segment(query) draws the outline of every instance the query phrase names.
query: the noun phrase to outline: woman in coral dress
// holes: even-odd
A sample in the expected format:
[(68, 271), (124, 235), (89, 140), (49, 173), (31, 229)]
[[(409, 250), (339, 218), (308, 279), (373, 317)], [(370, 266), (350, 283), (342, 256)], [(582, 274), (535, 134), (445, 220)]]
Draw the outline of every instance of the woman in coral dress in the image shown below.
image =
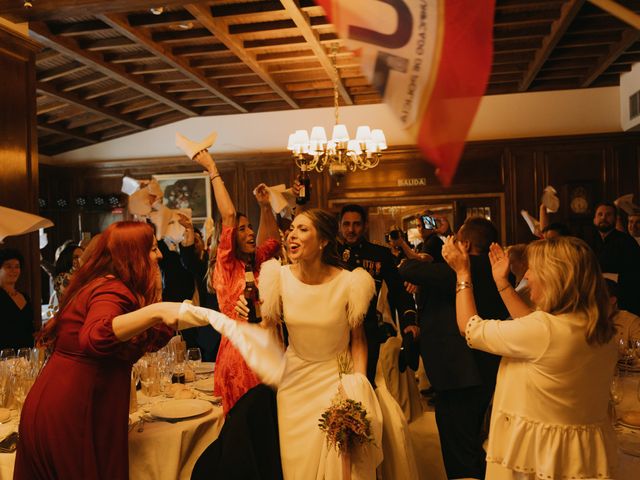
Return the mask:
[(159, 272), (157, 261), (160, 256), (151, 226), (137, 222), (119, 222), (108, 227), (100, 238), (93, 254), (75, 274), (63, 297), (58, 314), (43, 329), (41, 342), (54, 348), (51, 357), (29, 392), (22, 410), (14, 475), (16, 480), (63, 479), (67, 480), (128, 479), (127, 419), (129, 408), (131, 367), (147, 351), (157, 350), (169, 341), (177, 324), (179, 304), (153, 303), (159, 299)]
[(262, 309), (265, 320), (279, 322), (282, 314), (288, 333), (288, 346), (285, 353), (286, 367), (277, 394), (278, 422), (283, 473), (286, 480), (342, 479), (342, 462), (335, 449), (328, 447), (325, 434), (318, 428), (318, 421), (338, 391), (341, 372), (348, 364), (352, 366), (341, 379), (346, 395), (362, 402), (368, 412), (375, 440), (373, 444), (358, 447), (351, 457), (351, 479), (374, 479), (376, 468), (380, 461), (381, 412), (372, 389), (366, 378), (367, 350), (362, 321), (375, 291), (373, 279), (367, 272), (359, 268), (351, 272), (339, 267), (336, 244), (337, 222), (330, 213), (315, 209), (300, 213), (294, 220), (287, 240), (289, 257), (294, 264), (282, 266), (274, 260), (265, 263), (262, 270), (261, 297), (264, 301)]
[(583, 241), (573, 237), (561, 237), (533, 242), (527, 248), (528, 269), (525, 275), (530, 288), (531, 299), (539, 308), (533, 313), (508, 282), (509, 262), (502, 248), (493, 243), (490, 255), (495, 282), (513, 321), (484, 320), (478, 317), (473, 296), (467, 248), (450, 237), (443, 248), (443, 257), (457, 273), (456, 304), (458, 326), (470, 347), (502, 356), (496, 384), (488, 441), (486, 478), (493, 480), (516, 480), (583, 478), (615, 478), (613, 470), (616, 459), (615, 437), (608, 415), (609, 388), (617, 357), (614, 325), (609, 314), (608, 295), (596, 257)]
[[(280, 248), (278, 227), (269, 202), (269, 195), (263, 184), (256, 189), (256, 197), (261, 209), (260, 223), (257, 237), (248, 218), (243, 214), (236, 212), (235, 208), (213, 159), (205, 149), (194, 153), (193, 158), (206, 169), (210, 177), (216, 202), (222, 218), (222, 229), (217, 249), (216, 261), (212, 281), (218, 299), (220, 311), (233, 319), (243, 321), (235, 312), (236, 302), (245, 289), (245, 265), (249, 262), (253, 262), (254, 274), (257, 280), (262, 263), (277, 254)], [(214, 376), (214, 394), (222, 397), (223, 410), (225, 415), (246, 392), (261, 382), (228, 339), (223, 336), (217, 355)], [(193, 143), (183, 138), (183, 142)]]

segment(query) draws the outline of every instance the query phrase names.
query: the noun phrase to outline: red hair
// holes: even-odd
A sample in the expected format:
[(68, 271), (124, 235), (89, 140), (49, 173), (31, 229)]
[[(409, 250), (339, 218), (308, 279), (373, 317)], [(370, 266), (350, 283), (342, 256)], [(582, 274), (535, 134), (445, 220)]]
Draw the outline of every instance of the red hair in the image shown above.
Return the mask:
[(158, 273), (158, 265), (150, 259), (150, 252), (153, 247), (154, 235), (152, 227), (147, 223), (122, 221), (111, 224), (95, 241), (96, 245), (91, 255), (81, 267), (72, 275), (70, 284), (66, 289), (62, 298), (57, 315), (49, 321), (41, 331), (38, 337), (38, 345), (49, 346), (55, 342), (56, 335), (57, 321), (65, 309), (74, 299), (81, 290), (95, 279), (109, 275), (113, 275), (124, 284), (137, 298), (141, 307), (157, 300), (157, 288), (156, 281)]

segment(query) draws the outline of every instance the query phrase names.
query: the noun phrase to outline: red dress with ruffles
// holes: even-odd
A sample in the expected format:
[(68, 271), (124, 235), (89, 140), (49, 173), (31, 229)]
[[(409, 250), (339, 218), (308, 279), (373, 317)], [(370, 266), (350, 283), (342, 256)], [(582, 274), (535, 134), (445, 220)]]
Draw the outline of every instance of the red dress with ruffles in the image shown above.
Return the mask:
[(122, 282), (112, 277), (103, 277), (90, 282), (65, 309), (58, 320), (57, 338), (53, 354), (34, 384), (24, 403), (19, 428), (19, 440), (15, 464), (14, 479), (21, 480), (57, 479), (74, 480), (91, 480), (96, 479), (115, 480), (128, 479), (128, 420), (131, 367), (145, 352), (159, 349), (167, 343), (175, 331), (164, 325), (158, 325), (125, 342), (118, 341), (112, 329), (112, 318), (139, 309), (138, 300)]
[[(236, 227), (223, 226), (217, 251), (216, 262), (213, 275), (213, 286), (219, 302), (220, 311), (229, 317), (238, 321), (245, 321), (237, 315), (234, 309), (238, 299), (244, 291), (245, 285), (245, 263), (235, 256), (235, 243)], [(221, 341), (216, 360), (216, 366), (214, 374), (214, 394), (222, 397), (223, 410), (225, 415), (247, 391), (261, 382), (253, 371), (249, 368), (240, 354), (224, 335)], [(259, 280), (259, 270), (262, 263), (271, 258), (279, 251), (280, 243), (274, 239), (268, 239), (256, 248), (254, 272), (257, 285)]]

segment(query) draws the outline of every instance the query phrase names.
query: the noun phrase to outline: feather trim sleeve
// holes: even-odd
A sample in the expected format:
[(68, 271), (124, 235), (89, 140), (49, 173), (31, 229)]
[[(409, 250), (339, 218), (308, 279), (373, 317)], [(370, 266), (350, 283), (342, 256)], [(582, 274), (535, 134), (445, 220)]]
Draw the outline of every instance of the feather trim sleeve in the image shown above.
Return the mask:
[(280, 262), (276, 259), (271, 259), (262, 264), (258, 281), (260, 297), (263, 303), (261, 309), (263, 318), (270, 325), (276, 324), (280, 322), (281, 314), (281, 267)]
[(361, 268), (357, 268), (350, 273), (347, 316), (350, 327), (355, 328), (361, 325), (369, 308), (370, 303), (375, 293), (375, 285), (374, 280), (370, 274)]

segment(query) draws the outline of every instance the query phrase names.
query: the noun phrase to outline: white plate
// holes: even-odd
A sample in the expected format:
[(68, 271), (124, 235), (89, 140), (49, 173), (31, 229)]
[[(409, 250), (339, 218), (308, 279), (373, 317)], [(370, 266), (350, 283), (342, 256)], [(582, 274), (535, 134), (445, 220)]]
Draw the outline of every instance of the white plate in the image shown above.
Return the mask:
[(211, 410), (212, 406), (210, 403), (202, 400), (192, 399), (185, 399), (181, 400), (172, 400), (154, 405), (148, 412), (155, 417), (162, 419), (175, 420), (193, 417), (207, 412)]
[(202, 363), (196, 366), (195, 369), (195, 373), (200, 374), (209, 373), (214, 372), (215, 366), (215, 362), (202, 362)]
[(202, 392), (212, 393), (214, 389), (214, 381), (213, 377), (209, 378), (208, 378), (197, 381), (193, 384), (193, 387), (197, 390), (201, 391)]

